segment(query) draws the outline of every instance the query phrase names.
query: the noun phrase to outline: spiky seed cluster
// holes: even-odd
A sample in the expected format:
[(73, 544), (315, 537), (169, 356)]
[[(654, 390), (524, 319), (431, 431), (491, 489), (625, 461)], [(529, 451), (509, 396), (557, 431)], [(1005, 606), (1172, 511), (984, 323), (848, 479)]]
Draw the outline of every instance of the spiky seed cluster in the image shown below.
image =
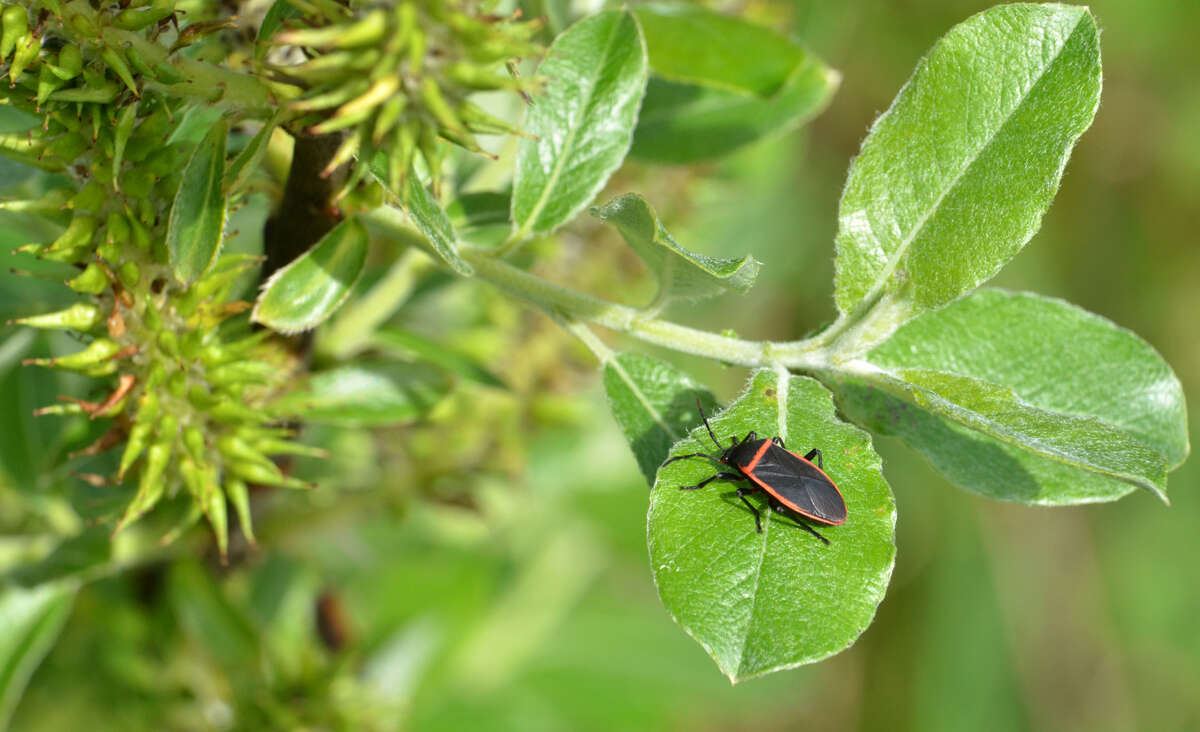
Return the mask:
[[(301, 487), (304, 483), (283, 473), (268, 455), (319, 453), (290, 441), (288, 431), (272, 426), (267, 407), (295, 368), (289, 355), (245, 328), (218, 330), (219, 325), (250, 307), (248, 303), (229, 300), (237, 277), (257, 264), (256, 257), (224, 256), (203, 278), (186, 287), (177, 284), (168, 265), (165, 234), (170, 204), (189, 151), (185, 146), (164, 144), (186, 111), (179, 101), (143, 92), (145, 79), (179, 75), (169, 64), (150, 69), (131, 47), (116, 48), (97, 43), (70, 46), (55, 34), (71, 23), (85, 36), (97, 16), (81, 13), (63, 19), (57, 2), (37, 1), (46, 10), (60, 15), (62, 26), (31, 27), (29, 9), (14, 4), (0, 7), (0, 69), (10, 84), (0, 84), (0, 98), (44, 118), (41, 128), (0, 137), (5, 154), (76, 179), (78, 188), (53, 188), (40, 199), (0, 205), (42, 214), (65, 227), (55, 240), (24, 245), (20, 252), (71, 265), (78, 271), (65, 282), (83, 298), (72, 307), (15, 321), (30, 327), (75, 331), (88, 342), (81, 351), (61, 357), (28, 359), (26, 365), (71, 370), (111, 382), (111, 392), (97, 403), (63, 396), (63, 402), (38, 410), (38, 414), (79, 414), (115, 420), (111, 430), (83, 453), (94, 454), (125, 444), (115, 480), (137, 479), (136, 493), (116, 524), (117, 530), (129, 525), (165, 498), (185, 490), (194, 500), (183, 527), (205, 516), (213, 528), (222, 554), (227, 550), (227, 505), (232, 503), (247, 537), (252, 540), (247, 484)], [(149, 28), (171, 14), (175, 3), (156, 0), (115, 11), (103, 21), (130, 30)]]
[(422, 157), (437, 181), (438, 167), (437, 139), (441, 138), (476, 153), (483, 153), (474, 135), (516, 133), (510, 124), (489, 114), (466, 98), (475, 91), (502, 90), (528, 94), (535, 84), (510, 72), (512, 60), (539, 53), (541, 48), (531, 40), (541, 24), (481, 14), (472, 0), (400, 0), (375, 4), (354, 13), (340, 5), (312, 2), (305, 20), (309, 27), (290, 30), (276, 35), (274, 43), (307, 49), (313, 57), (301, 64), (275, 67), (278, 73), (307, 85), (307, 90), (292, 108), (311, 115), (310, 129), (315, 135), (346, 131), (346, 136), (325, 173), (358, 157), (342, 194), (364, 179), (371, 165), (385, 165), (390, 190), (400, 192), (417, 156)]

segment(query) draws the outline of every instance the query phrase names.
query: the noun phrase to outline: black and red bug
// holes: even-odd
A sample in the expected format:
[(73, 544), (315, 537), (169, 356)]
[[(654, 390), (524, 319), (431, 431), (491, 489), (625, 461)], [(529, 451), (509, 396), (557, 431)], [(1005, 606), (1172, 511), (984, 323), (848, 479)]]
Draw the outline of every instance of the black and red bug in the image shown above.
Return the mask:
[(760, 491), (767, 493), (768, 503), (773, 510), (792, 519), (802, 528), (811, 533), (828, 545), (829, 541), (801, 519), (827, 525), (840, 525), (846, 522), (847, 511), (843, 497), (834, 482), (823, 470), (823, 457), (820, 449), (814, 449), (803, 456), (788, 450), (781, 438), (759, 439), (753, 430), (740, 441), (734, 435), (730, 448), (724, 448), (714, 434), (698, 400), (697, 405), (708, 433), (721, 452), (720, 456), (698, 453), (678, 456), (668, 459), (663, 465), (679, 460), (701, 457), (732, 467), (736, 472), (719, 472), (695, 485), (681, 486), (679, 490), (695, 490), (715, 481), (749, 481), (750, 485), (737, 488), (736, 494), (755, 516), (757, 531), (762, 532), (760, 512), (745, 497)]

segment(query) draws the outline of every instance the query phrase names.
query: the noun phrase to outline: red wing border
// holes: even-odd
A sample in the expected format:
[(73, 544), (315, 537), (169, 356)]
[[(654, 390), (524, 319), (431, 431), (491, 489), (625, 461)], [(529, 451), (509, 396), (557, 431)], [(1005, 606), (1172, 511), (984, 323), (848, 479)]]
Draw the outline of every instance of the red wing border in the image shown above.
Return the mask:
[(742, 472), (754, 483), (773, 496), (788, 508), (812, 520), (831, 525), (840, 525), (846, 521), (847, 513), (844, 499), (831, 478), (813, 463), (794, 453), (771, 443), (765, 453), (761, 454), (751, 470), (742, 467)]

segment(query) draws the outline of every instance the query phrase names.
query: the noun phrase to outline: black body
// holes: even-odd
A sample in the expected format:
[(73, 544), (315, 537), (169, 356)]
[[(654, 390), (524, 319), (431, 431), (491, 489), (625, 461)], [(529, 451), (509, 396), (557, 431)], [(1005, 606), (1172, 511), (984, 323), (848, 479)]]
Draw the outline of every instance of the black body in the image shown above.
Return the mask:
[[(714, 481), (750, 481), (750, 487), (737, 488), (737, 495), (754, 514), (758, 531), (762, 531), (760, 513), (744, 496), (760, 491), (767, 493), (769, 506), (777, 512), (791, 517), (796, 523), (828, 544), (828, 540), (797, 517), (829, 525), (840, 525), (847, 520), (845, 501), (833, 481), (823, 471), (823, 456), (816, 448), (804, 456), (789, 451), (779, 437), (760, 440), (752, 430), (740, 442), (734, 437), (730, 448), (723, 448), (720, 456), (698, 453), (670, 458), (664, 465), (677, 460), (702, 457), (730, 466), (736, 473), (719, 472), (694, 486), (681, 486), (681, 490), (699, 489)], [(716, 439), (698, 402), (701, 415), (713, 441), (721, 448), (720, 442)], [(816, 456), (817, 464), (811, 462)]]

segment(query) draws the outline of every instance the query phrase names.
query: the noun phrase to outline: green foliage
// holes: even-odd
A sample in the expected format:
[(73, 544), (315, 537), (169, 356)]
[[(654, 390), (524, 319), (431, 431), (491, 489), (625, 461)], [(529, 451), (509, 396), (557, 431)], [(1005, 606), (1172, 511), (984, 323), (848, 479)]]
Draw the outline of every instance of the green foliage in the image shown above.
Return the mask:
[(521, 142), (513, 183), (512, 214), (515, 241), (531, 234), (551, 232), (571, 219), (591, 201), (623, 159), (629, 147), (647, 77), (646, 52), (642, 34), (633, 16), (627, 11), (609, 11), (581, 21), (558, 37), (537, 73), (546, 79), (546, 86), (535, 105), (531, 107), (524, 128), (529, 137)]
[(346, 220), (322, 237), (313, 248), (277, 272), (265, 283), (252, 314), (252, 319), (282, 333), (296, 333), (312, 329), (326, 319), (342, 305), (363, 269), (368, 250), (368, 234), (362, 223), (354, 218)]
[[(887, 112), (876, 121), (850, 171), (840, 205), (839, 218), (836, 301), (842, 314), (858, 313), (884, 299), (906, 314), (946, 305), (993, 276), (1033, 235), (1056, 190), (1071, 148), (1091, 122), (1100, 101), (1100, 63), (1097, 26), (1085, 7), (1010, 5), (979, 13), (947, 34), (921, 63)], [(880, 340), (890, 331), (882, 329), (871, 337)]]
[[(872, 621), (892, 575), (897, 511), (871, 432), (899, 437), (960, 488), (994, 499), (1052, 506), (1116, 500), (1140, 486), (1166, 499), (1167, 477), (1189, 454), (1183, 387), (1162, 356), (1133, 333), (1057, 299), (976, 288), (1011, 260), (1036, 232), (1100, 98), (1097, 25), (1087, 9), (1056, 5), (1000, 5), (958, 24), (928, 53), (852, 161), (840, 204), (832, 323), (797, 341), (750, 340), (682, 325), (671, 308), (688, 301), (687, 319), (711, 316), (704, 299), (772, 287), (728, 325), (760, 335), (824, 317), (792, 308), (824, 255), (790, 224), (812, 214), (813, 196), (782, 138), (723, 162), (669, 171), (625, 163), (710, 162), (794, 127), (826, 108), (841, 76), (787, 36), (764, 6), (737, 18), (695, 6), (656, 4), (574, 18), (564, 3), (497, 17), (459, 0), (382, 3), (282, 0), (268, 8), (255, 35), (233, 21), (231, 5), (170, 1), (112, 4), (36, 1), (2, 8), (0, 135), (3, 231), (26, 282), (0, 300), (22, 330), (0, 342), (0, 613), (16, 631), (0, 639), (0, 720), (6, 717), (73, 606), (81, 619), (30, 706), (64, 729), (109, 708), (114, 728), (381, 728), (496, 727), (551, 728), (679, 726), (646, 700), (674, 694), (695, 710), (758, 710), (778, 693), (722, 690), (690, 663), (685, 635), (663, 631), (645, 571), (631, 580), (610, 568), (649, 563), (661, 603), (734, 682), (821, 660), (852, 646)], [(779, 436), (796, 451), (818, 448), (848, 507), (845, 524), (819, 527), (828, 546), (752, 493), (763, 531), (726, 482), (686, 491), (718, 469), (710, 460), (666, 458), (713, 449), (698, 403), (720, 439)], [(650, 490), (648, 506), (632, 466), (595, 443), (596, 421), (569, 398), (586, 352), (600, 363), (610, 410)], [(744, 391), (724, 410), (718, 396), (744, 374), (693, 376), (624, 342), (617, 353), (592, 328), (750, 371)], [(947, 524), (966, 552), (981, 553), (968, 516), (930, 513), (914, 530)], [(95, 683), (76, 696), (52, 686), (79, 658), (98, 659)], [(747, 221), (724, 243), (705, 226), (733, 204)], [(948, 645), (933, 658), (948, 679), (961, 659)], [(955, 640), (971, 636), (967, 621), (940, 617)], [(587, 673), (563, 672), (565, 656), (591, 659)], [(783, 192), (745, 210), (742, 200), (770, 187)], [(992, 616), (991, 599), (977, 592), (973, 613)], [(745, 186), (768, 168), (779, 173), (766, 184)], [(253, 294), (262, 261), (274, 274)], [(527, 318), (517, 300), (549, 317)]]
[[(736, 496), (716, 483), (698, 491), (680, 491), (714, 473), (714, 464), (703, 459), (677, 461), (659, 470), (651, 496), (648, 527), (651, 566), (664, 604), (679, 624), (705, 648), (732, 682), (815, 661), (845, 649), (867, 628), (886, 590), (894, 560), (895, 503), (867, 434), (837, 418), (830, 394), (816, 381), (765, 368), (753, 373), (746, 392), (710, 422), (714, 432), (723, 441), (755, 431), (762, 437), (780, 436), (793, 450), (822, 449), (825, 470), (843, 489), (850, 518), (844, 526), (820, 528), (830, 541), (829, 547), (792, 524), (792, 519), (772, 512), (760, 495), (749, 499), (762, 514), (762, 533)], [(714, 445), (702, 426), (671, 448), (671, 455), (710, 451)]]

